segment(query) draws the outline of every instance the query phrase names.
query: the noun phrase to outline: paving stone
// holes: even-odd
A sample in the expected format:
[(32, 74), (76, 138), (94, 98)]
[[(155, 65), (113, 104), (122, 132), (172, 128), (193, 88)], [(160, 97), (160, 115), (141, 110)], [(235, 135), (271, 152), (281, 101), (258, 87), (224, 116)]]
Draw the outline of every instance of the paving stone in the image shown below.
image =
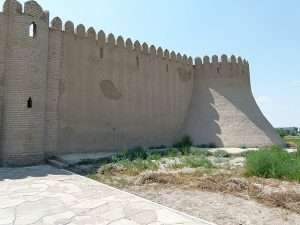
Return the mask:
[(45, 165), (41, 166), (22, 168), (0, 168), (0, 209), (0, 225), (62, 225), (66, 224), (71, 225), (170, 225), (176, 224), (187, 225), (212, 225), (209, 223), (201, 220), (184, 214), (128, 193), (112, 188), (108, 186), (81, 176), (59, 169)]

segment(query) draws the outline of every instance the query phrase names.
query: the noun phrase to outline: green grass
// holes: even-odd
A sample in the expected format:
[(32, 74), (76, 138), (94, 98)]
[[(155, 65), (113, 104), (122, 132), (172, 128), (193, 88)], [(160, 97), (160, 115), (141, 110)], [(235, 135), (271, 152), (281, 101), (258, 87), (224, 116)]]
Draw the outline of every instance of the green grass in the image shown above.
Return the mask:
[(126, 161), (128, 160), (122, 161), (119, 163), (123, 166), (124, 166), (126, 173), (126, 174), (131, 175), (137, 175), (142, 172), (147, 170), (151, 170), (153, 171), (158, 169), (159, 168), (159, 164), (156, 162), (151, 160), (147, 160), (137, 159), (138, 160), (130, 161)]
[(191, 168), (208, 168), (206, 169), (214, 168), (213, 164), (204, 156), (202, 155), (197, 156), (192, 155), (188, 156), (183, 156), (178, 158), (178, 162), (170, 164), (170, 168), (174, 169)]
[(124, 161), (122, 160), (127, 160), (132, 161), (138, 159), (146, 159), (148, 157), (148, 153), (147, 152), (144, 148), (140, 147), (137, 147), (132, 149), (126, 150), (125, 150), (112, 157), (112, 161), (115, 162)]
[(230, 156), (230, 154), (224, 150), (216, 150), (214, 153), (213, 151), (213, 155), (218, 158), (229, 158)]
[(137, 175), (144, 171), (149, 170), (156, 171), (159, 167), (159, 166), (158, 162), (151, 160), (149, 160), (137, 159), (132, 161), (126, 160), (120, 161), (116, 163), (112, 163), (104, 165), (101, 169), (101, 174), (106, 175), (114, 174), (114, 172), (121, 173), (129, 175)]
[(193, 156), (188, 156), (183, 159), (183, 161), (184, 167), (191, 168), (197, 168), (201, 167), (206, 168), (213, 168), (213, 165), (206, 157), (202, 156), (197, 157)]
[(267, 178), (294, 180), (300, 181), (300, 148), (298, 153), (289, 153), (276, 146), (265, 148), (261, 149), (258, 151), (247, 154), (245, 169), (246, 167), (246, 174), (250, 176), (255, 176)]
[(292, 144), (300, 146), (300, 136), (288, 136), (284, 137), (285, 142), (288, 143), (292, 143)]
[(161, 149), (154, 148), (149, 149), (145, 149), (141, 147), (137, 147), (129, 150), (125, 150), (113, 156), (112, 158), (99, 161), (100, 160), (87, 160), (80, 163), (81, 164), (97, 163), (102, 166), (97, 172), (103, 175), (108, 176), (118, 173), (132, 176), (137, 175), (144, 171), (148, 170), (157, 171), (164, 160), (169, 161), (174, 161), (174, 163), (170, 163), (170, 167), (175, 169), (184, 167), (191, 168), (197, 168), (201, 167), (206, 168), (212, 168), (213, 166), (211, 162), (206, 157), (213, 155), (206, 149), (201, 149), (192, 147), (192, 140), (187, 136), (185, 136), (175, 144), (173, 148), (165, 149), (167, 148)]

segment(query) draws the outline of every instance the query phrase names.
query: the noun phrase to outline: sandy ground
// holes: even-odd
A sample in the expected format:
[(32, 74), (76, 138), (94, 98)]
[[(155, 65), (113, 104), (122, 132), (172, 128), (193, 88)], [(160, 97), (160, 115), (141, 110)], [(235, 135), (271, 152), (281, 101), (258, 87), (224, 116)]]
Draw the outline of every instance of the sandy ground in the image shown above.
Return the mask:
[(219, 225), (300, 225), (300, 215), (280, 208), (273, 208), (265, 206), (252, 200), (247, 200), (227, 194), (206, 192), (201, 191), (176, 188), (162, 185), (147, 185), (145, 186), (133, 186), (125, 189), (127, 191), (133, 193), (145, 198), (164, 205), (204, 219), (215, 223)]

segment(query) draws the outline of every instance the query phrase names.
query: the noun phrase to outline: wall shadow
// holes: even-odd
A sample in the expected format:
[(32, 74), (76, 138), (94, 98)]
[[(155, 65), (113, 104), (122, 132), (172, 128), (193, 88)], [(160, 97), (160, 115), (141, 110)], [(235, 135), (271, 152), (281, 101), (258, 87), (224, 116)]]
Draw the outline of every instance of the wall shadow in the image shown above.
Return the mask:
[(45, 177), (51, 175), (72, 175), (72, 173), (65, 170), (58, 169), (49, 165), (38, 165), (40, 166), (24, 167), (18, 167), (14, 168), (4, 167), (0, 167), (0, 182), (6, 180), (16, 180), (28, 178), (33, 177)]
[(215, 145), (221, 147), (224, 145), (222, 139), (217, 135), (221, 133), (221, 129), (217, 121), (219, 120), (220, 116), (218, 112), (214, 106), (215, 102), (214, 97), (211, 93), (209, 89), (209, 85), (203, 80), (201, 80), (201, 76), (197, 75), (194, 80), (195, 84), (193, 90), (193, 95), (190, 103), (189, 110), (186, 117), (183, 129), (180, 133), (182, 135), (189, 135), (192, 139), (195, 145), (201, 146), (202, 145)]
[(223, 96), (228, 101), (239, 111), (243, 113), (247, 118), (250, 121), (256, 126), (256, 128), (263, 132), (266, 137), (268, 137), (271, 142), (275, 144), (283, 145), (281, 139), (271, 124), (264, 115), (257, 104), (255, 100), (250, 87), (238, 88), (233, 88), (229, 92), (228, 89), (224, 89), (220, 88), (214, 89), (219, 94)]

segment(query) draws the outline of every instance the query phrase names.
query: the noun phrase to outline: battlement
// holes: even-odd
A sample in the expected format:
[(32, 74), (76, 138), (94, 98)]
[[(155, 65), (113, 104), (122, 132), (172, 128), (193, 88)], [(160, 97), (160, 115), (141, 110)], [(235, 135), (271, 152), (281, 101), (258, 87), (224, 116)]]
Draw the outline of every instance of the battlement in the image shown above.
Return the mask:
[(220, 58), (216, 55), (211, 56), (213, 57), (205, 56), (202, 58), (199, 57), (195, 58), (195, 64), (196, 66), (207, 65), (213, 66), (216, 65), (224, 65), (226, 64), (237, 65), (245, 67), (249, 67), (249, 64), (247, 60), (240, 57), (237, 57), (233, 55), (230, 57), (226, 56), (228, 55), (222, 55)]
[(201, 66), (202, 65), (215, 65), (219, 64), (221, 66), (227, 64), (241, 66), (245, 67), (249, 67), (249, 64), (247, 60), (240, 57), (223, 55), (219, 58), (216, 54), (211, 57), (207, 56), (202, 57), (196, 57), (194, 60), (190, 55), (189, 57), (185, 54), (177, 53), (161, 47), (156, 48), (154, 45), (150, 45), (144, 42), (141, 45), (141, 42), (137, 40), (133, 42), (131, 38), (127, 38), (126, 40), (121, 36), (116, 36), (111, 33), (107, 35), (102, 29), (97, 34), (93, 27), (89, 27), (86, 31), (86, 27), (82, 24), (78, 24), (76, 28), (73, 22), (69, 21), (65, 22), (64, 27), (62, 21), (59, 17), (55, 17), (51, 22), (50, 31), (59, 31), (74, 35), (79, 38), (85, 38), (96, 42), (99, 46), (116, 47), (131, 50), (141, 54), (150, 55), (155, 56), (160, 58), (178, 62), (189, 65)]
[(242, 57), (237, 57), (233, 55), (230, 57), (226, 56), (228, 55), (221, 55), (223, 56), (219, 57), (216, 55), (211, 56), (213, 57), (205, 56), (203, 58), (197, 57), (195, 60), (195, 67), (199, 69), (197, 70), (201, 72), (202, 76), (204, 76), (208, 78), (216, 79), (223, 78), (230, 78), (230, 79), (234, 78), (234, 80), (245, 80), (249, 81), (250, 72), (249, 65), (248, 61), (245, 59), (240, 58)]
[(161, 47), (156, 48), (154, 45), (149, 45), (145, 42), (141, 44), (137, 39), (134, 43), (130, 37), (125, 40), (122, 36), (116, 36), (111, 33), (107, 35), (102, 29), (96, 34), (95, 28), (89, 27), (86, 31), (86, 27), (82, 24), (77, 25), (76, 28), (73, 22), (69, 21), (65, 22), (64, 27), (62, 21), (59, 17), (55, 17), (51, 22), (50, 31), (59, 32), (57, 31), (63, 32), (67, 34), (73, 35), (78, 38), (91, 40), (96, 42), (99, 46), (104, 47), (104, 46), (130, 50), (134, 51), (139, 54), (143, 54), (151, 56), (155, 56), (167, 60), (174, 61), (189, 65), (194, 65), (194, 61), (192, 57), (189, 57), (185, 54), (176, 53), (173, 51), (170, 52), (168, 49), (164, 49)]
[(23, 9), (23, 5), (19, 2), (16, 0), (6, 0), (3, 6), (3, 14), (6, 15), (22, 15), (29, 16), (35, 18), (40, 19), (47, 23), (49, 23), (49, 13), (48, 11), (44, 11), (42, 7), (35, 1), (31, 0), (24, 3), (24, 11)]
[[(124, 39), (122, 36), (115, 36), (113, 33), (107, 34), (101, 29), (97, 34), (93, 27), (86, 28), (83, 24), (80, 24), (75, 27), (74, 23), (71, 21), (67, 21), (63, 24), (62, 20), (58, 16), (52, 19), (50, 26), (50, 32), (61, 32), (74, 35), (75, 37), (83, 39), (88, 39), (95, 42), (98, 45), (102, 47), (111, 47), (125, 49), (134, 51), (137, 53), (151, 56), (155, 56), (159, 58), (184, 64), (198, 66), (205, 66), (209, 65), (214, 66), (223, 66), (227, 64), (232, 65), (236, 65), (245, 67), (249, 69), (249, 62), (240, 57), (223, 55), (220, 58), (214, 54), (212, 57), (207, 56), (193, 58), (185, 54), (177, 53), (161, 47), (155, 47), (154, 45), (150, 45), (144, 42), (143, 43), (137, 40), (133, 42), (131, 38)], [(49, 12), (44, 10), (36, 1), (32, 0), (24, 3), (24, 11), (22, 4), (15, 0), (6, 0), (3, 7), (3, 13), (9, 15), (25, 15), (41, 19), (47, 23), (49, 23)]]

